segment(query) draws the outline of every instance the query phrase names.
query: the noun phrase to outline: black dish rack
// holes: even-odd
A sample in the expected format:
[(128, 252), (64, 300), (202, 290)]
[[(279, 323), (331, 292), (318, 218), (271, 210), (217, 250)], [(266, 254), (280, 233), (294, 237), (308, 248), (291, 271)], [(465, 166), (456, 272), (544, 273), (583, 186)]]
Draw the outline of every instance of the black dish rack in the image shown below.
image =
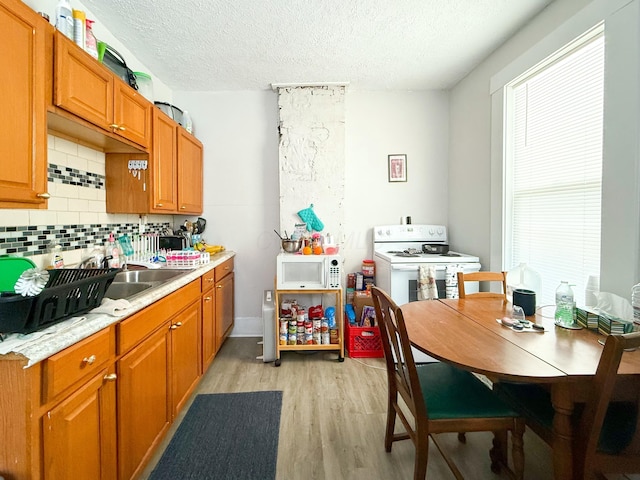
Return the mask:
[(116, 268), (108, 269), (59, 269), (49, 270), (49, 279), (45, 287), (39, 295), (32, 297), (24, 297), (15, 293), (3, 292), (0, 296), (0, 333), (29, 333), (42, 329), (78, 314), (84, 313), (100, 305), (108, 288), (120, 270)]

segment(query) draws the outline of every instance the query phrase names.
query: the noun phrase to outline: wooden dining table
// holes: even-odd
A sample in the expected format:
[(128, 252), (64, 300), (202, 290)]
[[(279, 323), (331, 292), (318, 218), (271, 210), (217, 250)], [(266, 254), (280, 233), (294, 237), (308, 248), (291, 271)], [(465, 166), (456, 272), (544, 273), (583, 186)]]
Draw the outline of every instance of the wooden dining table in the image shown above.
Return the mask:
[[(510, 315), (512, 305), (499, 298), (452, 299), (416, 301), (401, 306), (410, 341), (415, 348), (439, 360), (479, 374), (484, 374), (493, 381), (507, 381), (546, 384), (550, 391), (554, 411), (552, 448), (554, 475), (555, 479), (572, 479), (573, 472), (574, 450), (574, 438), (571, 419), (575, 404), (585, 402), (591, 392), (591, 382), (595, 374), (603, 348), (597, 340), (606, 338), (593, 331), (584, 329), (572, 330), (556, 326), (553, 319), (540, 313), (526, 318), (544, 326), (544, 331), (518, 332), (504, 326), (496, 320)], [(640, 351), (623, 353), (618, 373), (632, 378), (640, 375)]]

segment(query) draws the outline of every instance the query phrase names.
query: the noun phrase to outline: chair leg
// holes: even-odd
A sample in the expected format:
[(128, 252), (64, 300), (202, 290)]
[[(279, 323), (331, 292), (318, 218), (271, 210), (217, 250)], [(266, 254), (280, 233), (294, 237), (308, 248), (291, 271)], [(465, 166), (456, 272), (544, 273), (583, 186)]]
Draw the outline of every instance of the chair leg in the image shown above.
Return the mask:
[[(396, 417), (397, 416), (393, 400), (390, 395), (388, 400), (387, 415), (387, 419), (385, 437), (385, 451), (390, 452), (392, 448), (392, 444), (394, 439), (394, 433)], [(395, 399), (397, 402), (397, 393)]]
[(429, 447), (429, 436), (418, 434), (415, 443), (415, 449), (414, 480), (425, 480), (427, 470)]

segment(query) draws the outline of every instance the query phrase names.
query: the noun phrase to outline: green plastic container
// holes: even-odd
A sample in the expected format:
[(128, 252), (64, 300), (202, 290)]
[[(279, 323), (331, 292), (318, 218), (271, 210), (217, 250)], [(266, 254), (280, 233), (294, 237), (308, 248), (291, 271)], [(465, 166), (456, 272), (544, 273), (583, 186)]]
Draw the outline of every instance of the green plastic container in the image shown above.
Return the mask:
[(15, 292), (14, 287), (17, 280), (23, 272), (31, 268), (35, 268), (35, 264), (27, 258), (10, 256), (0, 256), (0, 292)]

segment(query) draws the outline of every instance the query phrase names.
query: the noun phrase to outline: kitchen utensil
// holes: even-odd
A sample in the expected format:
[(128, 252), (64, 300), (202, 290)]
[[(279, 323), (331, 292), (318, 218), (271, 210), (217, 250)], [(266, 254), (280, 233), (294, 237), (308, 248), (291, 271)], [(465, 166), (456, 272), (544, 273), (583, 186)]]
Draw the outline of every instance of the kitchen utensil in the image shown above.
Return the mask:
[(284, 239), (279, 233), (279, 232), (274, 229), (274, 231), (281, 240), (285, 240)]
[(302, 239), (299, 239), (295, 240), (286, 238), (281, 241), (282, 248), (285, 252), (290, 253), (297, 253), (300, 249), (302, 245)]
[(204, 232), (206, 225), (206, 219), (199, 217), (196, 222), (197, 226), (198, 224), (198, 229), (200, 234), (204, 233)]

